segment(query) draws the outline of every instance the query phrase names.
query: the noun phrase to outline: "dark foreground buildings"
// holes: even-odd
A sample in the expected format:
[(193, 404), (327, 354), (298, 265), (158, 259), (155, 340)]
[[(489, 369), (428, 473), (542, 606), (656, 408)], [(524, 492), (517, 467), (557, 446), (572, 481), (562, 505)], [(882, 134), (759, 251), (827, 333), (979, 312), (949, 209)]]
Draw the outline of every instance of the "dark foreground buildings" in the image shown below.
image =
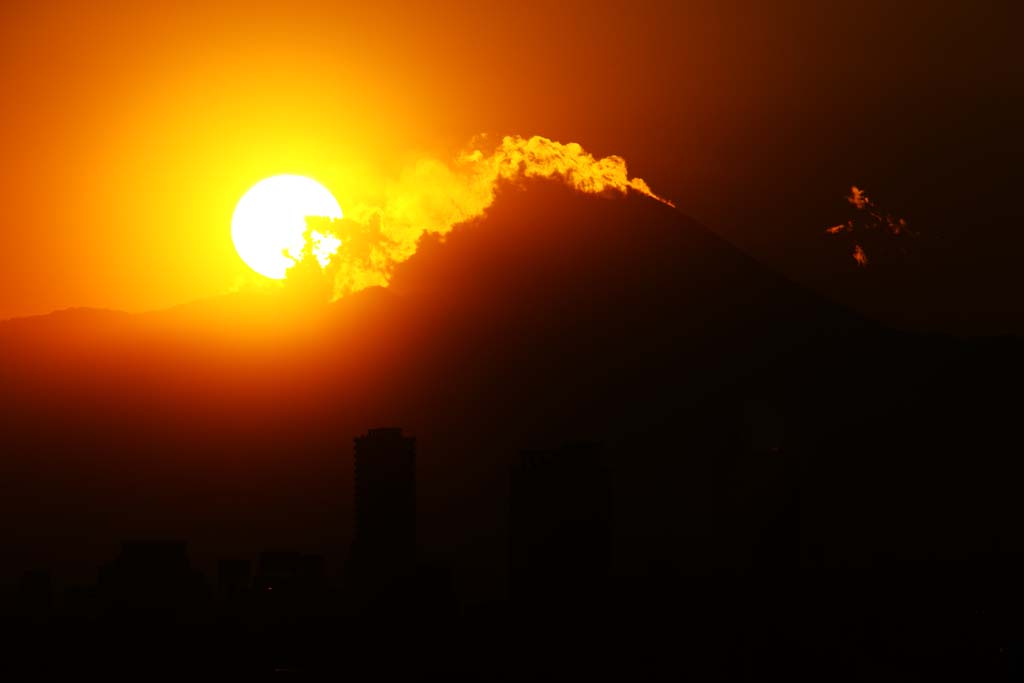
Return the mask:
[[(481, 566), (457, 565), (428, 544), (417, 548), (416, 441), (398, 429), (374, 429), (355, 439), (355, 532), (351, 559), (341, 574), (330, 570), (324, 557), (288, 547), (220, 562), (216, 582), (208, 583), (190, 561), (185, 541), (129, 540), (101, 571), (95, 585), (63, 586), (43, 570), (28, 571), (16, 585), (0, 588), (0, 669), (12, 680), (49, 675), (57, 679), (97, 669), (108, 678), (211, 674), (233, 679), (277, 671), (379, 679), (512, 680), (663, 680), (773, 680), (782, 671), (786, 680), (1021, 680), (1024, 663), (1022, 556), (1008, 535), (966, 556), (853, 555), (850, 547), (878, 547), (883, 527), (872, 523), (872, 510), (887, 501), (860, 495), (881, 490), (872, 479), (881, 468), (857, 469), (870, 457), (892, 469), (900, 451), (868, 441), (785, 448), (745, 447), (734, 439), (714, 451), (715, 543), (676, 553), (688, 536), (661, 532), (683, 526), (697, 506), (663, 505), (699, 491), (672, 467), (652, 468), (652, 462), (695, 459), (717, 444), (712, 437), (679, 445), (676, 431), (662, 442), (631, 441), (624, 446), (577, 443), (520, 453), (509, 474), (508, 525), (487, 528), (496, 544), (508, 550), (508, 584), (495, 579), (491, 593), (475, 598), (464, 588)], [(712, 554), (695, 567), (675, 560)], [(839, 475), (823, 468), (838, 461), (847, 465)]]
[(178, 540), (131, 540), (122, 543), (120, 552), (115, 560), (101, 569), (99, 579), (100, 591), (112, 615), (133, 620), (143, 618), (163, 624), (193, 618), (200, 606), (205, 588), (203, 575), (191, 567), (186, 542)]
[(416, 523), (415, 438), (403, 435), (401, 428), (376, 428), (355, 439), (355, 533), (352, 556), (352, 577), (366, 587), (375, 587), (412, 576), (416, 566)]

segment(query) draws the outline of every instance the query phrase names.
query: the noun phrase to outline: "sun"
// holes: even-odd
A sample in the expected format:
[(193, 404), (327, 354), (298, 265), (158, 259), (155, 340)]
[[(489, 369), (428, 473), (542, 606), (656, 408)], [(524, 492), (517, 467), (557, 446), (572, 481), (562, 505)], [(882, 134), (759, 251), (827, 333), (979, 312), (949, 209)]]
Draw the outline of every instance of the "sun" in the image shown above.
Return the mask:
[[(231, 235), (236, 250), (243, 261), (256, 272), (269, 278), (280, 279), (285, 277), (289, 268), (301, 259), (306, 241), (306, 216), (318, 216), (339, 219), (343, 216), (341, 208), (329, 190), (313, 179), (298, 175), (277, 175), (260, 181), (246, 192), (239, 201), (234, 211), (231, 224)], [(335, 237), (313, 233), (314, 253), (323, 267), (340, 244)]]

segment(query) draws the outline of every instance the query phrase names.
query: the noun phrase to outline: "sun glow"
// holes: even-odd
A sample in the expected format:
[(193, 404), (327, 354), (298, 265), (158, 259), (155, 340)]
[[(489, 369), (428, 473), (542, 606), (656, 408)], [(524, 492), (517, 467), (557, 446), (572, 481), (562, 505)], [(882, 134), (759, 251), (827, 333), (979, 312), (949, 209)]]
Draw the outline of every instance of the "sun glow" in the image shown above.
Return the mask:
[[(234, 211), (231, 226), (232, 239), (237, 252), (244, 262), (256, 272), (269, 278), (280, 279), (285, 277), (289, 268), (302, 259), (307, 239), (307, 218), (312, 216), (341, 219), (343, 214), (339, 203), (326, 188), (314, 180), (307, 177), (295, 175), (277, 175), (263, 180), (252, 187), (239, 201)], [(314, 231), (309, 233), (312, 254), (316, 257), (321, 267), (326, 267), (342, 243), (336, 236)]]
[[(282, 279), (303, 272), (308, 283), (318, 279), (332, 300), (371, 287), (388, 287), (396, 268), (415, 254), (425, 234), (442, 238), (458, 226), (483, 216), (495, 200), (500, 185), (535, 178), (553, 179), (585, 195), (640, 194), (672, 207), (672, 202), (655, 194), (643, 179), (629, 176), (624, 158), (617, 156), (595, 157), (577, 143), (562, 143), (540, 136), (529, 137), (507, 136), (493, 144), (483, 137), (449, 161), (423, 156), (403, 168), (396, 177), (386, 178), (371, 170), (333, 172), (330, 182), (343, 190), (344, 218), (338, 202), (326, 188), (307, 177), (290, 175), (272, 176), (250, 188), (238, 203), (232, 221), (232, 235), (238, 255), (253, 270), (269, 278)], [(309, 261), (300, 270), (291, 268), (305, 259)]]

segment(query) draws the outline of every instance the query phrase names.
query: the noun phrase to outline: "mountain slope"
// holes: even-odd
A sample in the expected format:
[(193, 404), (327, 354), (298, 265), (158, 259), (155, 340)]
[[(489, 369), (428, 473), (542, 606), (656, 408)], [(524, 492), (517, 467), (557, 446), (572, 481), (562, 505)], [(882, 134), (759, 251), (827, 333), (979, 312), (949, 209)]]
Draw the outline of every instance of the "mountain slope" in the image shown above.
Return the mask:
[[(820, 508), (817, 530), (839, 556), (866, 552), (851, 540), (851, 513), (870, 490), (887, 500), (869, 526), (907, 517), (904, 509), (939, 501), (911, 487), (915, 471), (933, 472), (935, 487), (972, 479), (979, 494), (990, 480), (1013, 474), (1012, 465), (982, 458), (986, 468), (958, 470), (944, 454), (967, 446), (981, 423), (994, 440), (1004, 427), (991, 421), (991, 376), (974, 374), (974, 367), (998, 368), (1008, 384), (1020, 375), (1015, 342), (976, 344), (893, 332), (823, 300), (764, 267), (676, 211), (642, 197), (598, 198), (578, 195), (552, 182), (505, 187), (486, 217), (459, 227), (444, 241), (425, 239), (418, 254), (396, 270), (390, 289), (364, 291), (322, 308), (298, 306), (290, 295), (238, 295), (145, 315), (79, 311), (0, 324), (0, 373), (4, 458), (3, 532), (11, 561), (56, 565), (70, 544), (88, 547), (74, 556), (99, 560), (119, 537), (165, 535), (193, 538), (197, 553), (254, 552), (258, 544), (301, 547), (343, 555), (350, 529), (351, 438), (373, 426), (397, 424), (417, 435), (422, 540), (474, 558), (469, 564), (499, 566), (509, 466), (519, 450), (577, 439), (601, 440), (613, 451), (623, 538), (654, 538), (632, 544), (639, 556), (708, 546), (717, 527), (736, 539), (783, 507), (795, 487)], [(931, 417), (943, 415), (941, 436)]]

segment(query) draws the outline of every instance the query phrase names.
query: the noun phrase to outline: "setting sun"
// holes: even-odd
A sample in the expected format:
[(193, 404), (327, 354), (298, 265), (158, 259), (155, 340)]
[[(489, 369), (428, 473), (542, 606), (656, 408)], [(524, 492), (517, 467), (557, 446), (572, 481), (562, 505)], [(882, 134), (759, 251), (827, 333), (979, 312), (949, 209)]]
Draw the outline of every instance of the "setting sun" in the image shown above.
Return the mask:
[[(289, 268), (302, 259), (306, 238), (306, 218), (310, 216), (342, 219), (342, 210), (330, 191), (313, 179), (296, 175), (279, 175), (262, 180), (251, 188), (239, 201), (234, 211), (231, 226), (232, 239), (239, 255), (248, 266), (261, 275), (275, 279), (284, 279)], [(314, 243), (312, 252), (324, 267), (341, 243), (335, 237), (314, 232), (311, 236)]]

